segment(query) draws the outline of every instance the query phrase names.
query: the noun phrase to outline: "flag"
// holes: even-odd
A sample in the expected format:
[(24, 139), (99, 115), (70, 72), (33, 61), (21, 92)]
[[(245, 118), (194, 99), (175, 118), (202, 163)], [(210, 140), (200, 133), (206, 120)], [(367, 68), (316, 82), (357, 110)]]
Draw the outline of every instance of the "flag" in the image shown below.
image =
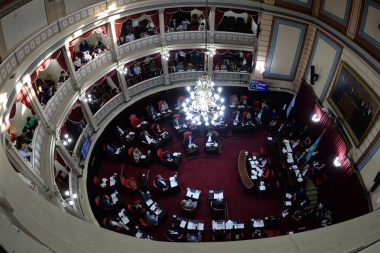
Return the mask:
[(325, 130), (324, 130), (317, 140), (314, 143), (308, 150), (308, 153), (306, 158), (306, 162), (308, 162), (312, 156), (315, 150), (316, 150), (319, 143), (321, 139), (323, 134), (324, 134)]
[(297, 94), (298, 93), (295, 93), (292, 100), (289, 105), (286, 112), (287, 114), (287, 118), (288, 118), (292, 108), (294, 106)]

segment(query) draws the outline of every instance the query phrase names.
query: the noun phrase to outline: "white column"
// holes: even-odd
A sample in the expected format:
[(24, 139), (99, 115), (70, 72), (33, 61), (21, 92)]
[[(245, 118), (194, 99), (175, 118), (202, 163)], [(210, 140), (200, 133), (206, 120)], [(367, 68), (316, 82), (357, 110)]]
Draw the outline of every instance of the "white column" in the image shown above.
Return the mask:
[(68, 45), (65, 45), (62, 50), (63, 50), (63, 55), (67, 66), (70, 74), (71, 75), (71, 79), (72, 77), (75, 85), (77, 82), (75, 74), (76, 73), (75, 69), (71, 56), (70, 57), (69, 49)]
[(63, 144), (60, 138), (59, 137), (58, 132), (55, 137), (55, 146), (57, 149), (59, 153), (65, 161), (69, 167), (73, 170), (78, 174), (80, 174), (81, 173), (77, 163), (76, 162), (71, 155), (67, 149)]
[(107, 29), (110, 31), (110, 35), (112, 44), (111, 48), (115, 49), (112, 51), (114, 52), (116, 61), (119, 61), (119, 57), (120, 58), (118, 49), (117, 38), (115, 27), (114, 20), (111, 20), (109, 24), (109, 28), (111, 29)]
[(159, 9), (159, 24), (160, 30), (161, 44), (162, 46), (166, 46), (165, 30), (164, 17), (164, 9)]
[(214, 44), (215, 25), (215, 7), (211, 7), (211, 9), (208, 21), (210, 34), (209, 39), (210, 37), (210, 44)]
[(164, 81), (165, 85), (170, 85), (170, 79), (169, 75), (168, 64), (167, 60), (164, 60), (161, 56), (162, 65), (163, 69)]
[(130, 98), (128, 88), (125, 77), (124, 71), (124, 66), (119, 66), (118, 65), (117, 70), (119, 81), (121, 84), (122, 93), (124, 98), (124, 101), (127, 102), (131, 99)]
[(84, 98), (80, 98), (79, 100), (81, 105), (82, 110), (84, 114), (86, 120), (90, 128), (93, 132), (97, 132), (99, 128), (98, 129), (97, 123), (93, 115), (87, 102), (83, 102)]

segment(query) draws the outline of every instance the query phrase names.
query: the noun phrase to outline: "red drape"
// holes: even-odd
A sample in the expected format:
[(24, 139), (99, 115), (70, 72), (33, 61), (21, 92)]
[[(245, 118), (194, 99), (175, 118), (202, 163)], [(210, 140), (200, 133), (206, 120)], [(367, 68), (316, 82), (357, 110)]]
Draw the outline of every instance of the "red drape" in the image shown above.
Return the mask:
[(30, 94), (29, 95), (24, 86), (23, 86), (20, 91), (18, 95), (17, 94), (13, 107), (12, 105), (11, 113), (9, 117), (11, 119), (14, 117), (17, 112), (16, 111), (16, 103), (19, 102), (20, 102), (30, 109), (33, 115), (36, 115), (36, 113), (33, 108), (32, 105), (32, 101), (31, 103), (32, 98), (28, 97), (32, 94)]
[(107, 38), (108, 34), (107, 25), (102, 25), (92, 30), (87, 32), (76, 38), (70, 42), (69, 43), (69, 51), (72, 59), (74, 59), (75, 55), (75, 50), (74, 46), (81, 41), (82, 38), (86, 38), (90, 37), (93, 33), (103, 33)]
[(65, 122), (68, 118), (69, 120), (77, 123), (84, 120), (84, 115), (79, 101), (76, 101), (72, 107), (69, 114), (68, 115), (65, 120)]
[[(331, 210), (334, 215), (334, 222), (340, 222), (360, 216), (369, 212), (367, 201), (364, 197), (364, 190), (358, 178), (345, 155), (347, 150), (345, 141), (338, 128), (334, 124), (334, 117), (323, 111), (315, 101), (315, 97), (309, 88), (307, 84), (303, 83), (297, 95), (296, 101), (291, 113), (291, 117), (297, 120), (299, 128), (303, 128), (305, 124), (309, 126), (309, 136), (313, 143), (322, 133), (325, 130), (317, 149), (319, 152), (319, 160), (320, 164), (326, 164), (326, 174), (328, 179), (325, 183), (321, 184), (318, 188), (319, 199), (326, 203), (327, 208)], [(334, 167), (333, 163), (336, 157), (339, 157), (342, 165), (338, 167)], [(320, 122), (312, 122), (311, 118), (315, 114), (320, 116)], [(350, 211), (346, 212), (349, 207)]]
[(171, 20), (173, 14), (179, 11), (179, 8), (167, 8), (169, 9), (165, 9), (164, 14), (164, 23), (165, 27), (169, 26), (169, 24)]
[(155, 10), (153, 11), (144, 12), (140, 13), (125, 17), (115, 20), (115, 32), (118, 39), (120, 36), (120, 35), (122, 28), (123, 23), (127, 21), (128, 19), (135, 20), (140, 18), (145, 15), (150, 17), (150, 18), (152, 22), (156, 28), (157, 32), (159, 32), (159, 11)]
[[(223, 56), (224, 54), (229, 53), (234, 55), (238, 55), (240, 52), (240, 50), (222, 49), (217, 49), (216, 51), (216, 55), (213, 56), (213, 63), (214, 67), (222, 62)], [(242, 51), (243, 54), (246, 59), (247, 63), (247, 66), (250, 67), (252, 62), (252, 53), (249, 51)]]
[(55, 52), (42, 63), (30, 76), (31, 76), (31, 80), (32, 86), (36, 93), (37, 95), (37, 88), (35, 82), (40, 71), (44, 71), (49, 65), (51, 61), (52, 60), (56, 60), (59, 65), (63, 70), (67, 72), (68, 70), (68, 68), (65, 62), (65, 60), (62, 52), (61, 49), (60, 49)]

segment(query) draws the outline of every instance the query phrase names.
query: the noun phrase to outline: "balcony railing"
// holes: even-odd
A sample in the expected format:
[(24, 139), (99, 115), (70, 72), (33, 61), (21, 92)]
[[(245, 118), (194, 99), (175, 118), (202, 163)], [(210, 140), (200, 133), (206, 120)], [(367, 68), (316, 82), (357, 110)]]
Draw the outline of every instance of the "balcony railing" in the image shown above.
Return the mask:
[[(205, 32), (203, 31), (186, 31), (182, 32), (174, 32), (165, 34), (166, 38), (167, 45), (180, 44), (194, 44), (199, 43), (204, 44), (205, 38)], [(208, 35), (209, 37), (209, 33), (208, 31)]]
[(76, 79), (78, 82), (83, 79), (87, 78), (95, 73), (97, 73), (98, 74), (100, 69), (114, 61), (113, 53), (111, 52), (107, 52), (101, 56), (92, 60), (84, 66), (79, 69), (75, 74)]
[(253, 47), (255, 40), (255, 35), (253, 34), (237, 33), (233, 32), (229, 32), (215, 31), (214, 39), (216, 44), (236, 44), (252, 46)]
[(103, 118), (112, 111), (123, 102), (123, 97), (122, 93), (119, 93), (110, 100), (99, 109), (94, 116), (95, 119), (98, 125), (99, 125)]
[(150, 36), (146, 38), (139, 39), (131, 41), (123, 45), (118, 47), (119, 54), (121, 57), (125, 57), (130, 55), (138, 51), (144, 51), (152, 48), (156, 48), (161, 46), (160, 41), (158, 35), (153, 35), (155, 36)]
[(133, 97), (148, 89), (151, 89), (157, 87), (161, 85), (164, 85), (164, 78), (163, 76), (159, 76), (159, 77), (152, 78), (144, 81), (132, 86), (133, 87), (128, 88), (130, 98), (131, 97)]

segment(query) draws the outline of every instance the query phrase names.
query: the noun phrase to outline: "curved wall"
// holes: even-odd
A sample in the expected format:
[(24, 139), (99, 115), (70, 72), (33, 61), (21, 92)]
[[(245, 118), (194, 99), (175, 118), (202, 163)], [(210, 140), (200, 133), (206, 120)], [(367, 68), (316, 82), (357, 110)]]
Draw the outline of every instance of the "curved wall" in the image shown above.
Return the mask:
[[(95, 252), (100, 251), (117, 252), (121, 249), (139, 250), (143, 247), (147, 253), (163, 247), (167, 251), (218, 251), (222, 252), (250, 250), (276, 252), (279, 247), (285, 247), (289, 252), (321, 250), (321, 244), (309, 238), (319, 238), (325, 242), (322, 247), (326, 251), (350, 251), (361, 245), (367, 245), (375, 240), (379, 229), (379, 213), (375, 212), (353, 220), (330, 227), (296, 235), (256, 241), (246, 241), (237, 243), (217, 244), (204, 243), (200, 245), (174, 244), (164, 244), (157, 242), (148, 242), (141, 246), (141, 241), (113, 233), (74, 218), (51, 205), (21, 184), (8, 162), (1, 169), (0, 204), (13, 221), (29, 235), (58, 252)], [(372, 81), (372, 88), (379, 94), (376, 84), (380, 83), (378, 75), (379, 63), (351, 42), (317, 19), (291, 11), (286, 11), (256, 2), (239, 0), (232, 3), (227, 1), (211, 2), (210, 5), (257, 10), (262, 10), (262, 28), (257, 47), (257, 65), (261, 61), (265, 67), (271, 58), (271, 64), (287, 64), (289, 56), (270, 54), (276, 49), (277, 37), (272, 36), (277, 29), (277, 34), (289, 31), (295, 35), (296, 29), (289, 29), (294, 24), (300, 23), (305, 27), (302, 34), (297, 32), (302, 48), (298, 53), (294, 73), (283, 80), (265, 78), (274, 87), (297, 88), (299, 78), (306, 77), (308, 63), (324, 65), (317, 59), (310, 60), (313, 51), (322, 52), (330, 47), (335, 48), (330, 44), (321, 46), (319, 33), (326, 33), (340, 47), (339, 60), (348, 61), (368, 82)], [(104, 1), (72, 14), (40, 31), (9, 55), (0, 67), (0, 97), (2, 104), (2, 115), (6, 116), (16, 94), (16, 84), (24, 83), (23, 76), (35, 69), (49, 53), (66, 44), (73, 38), (73, 31), (78, 31), (77, 36), (92, 28), (113, 20), (118, 16), (124, 16), (144, 10), (156, 9), (189, 4), (184, 1), (173, 3), (166, 1)], [(80, 71), (63, 86), (68, 93), (54, 97), (54, 103), (50, 103), (47, 109), (39, 111), (43, 121), (44, 134), (40, 137), (40, 155), (31, 169), (40, 169), (43, 182), (38, 185), (53, 184), (51, 169), (52, 165), (51, 153), (54, 148), (56, 127), (60, 125), (68, 112), (68, 108), (79, 94), (78, 92), (117, 66), (116, 59), (123, 61), (132, 60), (148, 52), (144, 46), (124, 57), (118, 58), (119, 50), (103, 56), (99, 63), (91, 62), (84, 72)], [(149, 80), (125, 90), (94, 116), (98, 125), (104, 124), (110, 119), (105, 116), (115, 108), (125, 107), (155, 86), (165, 90), (170, 83), (165, 82), (165, 76), (159, 80)], [(376, 173), (373, 165), (380, 155), (376, 152), (378, 137), (373, 135), (379, 124), (377, 122), (366, 141), (358, 148), (350, 151), (355, 162), (363, 158), (363, 173), (366, 185), (369, 189), (372, 175)], [(334, 78), (325, 77), (323, 85), (314, 91), (326, 105), (323, 93), (328, 91)], [(9, 153), (9, 144), (4, 133), (6, 121), (2, 116), (2, 137), (1, 148)], [(218, 43), (247, 49), (254, 46), (237, 42), (218, 41)], [(182, 77), (179, 72), (169, 77), (170, 81), (195, 80), (196, 76)], [(83, 218), (80, 208), (80, 203), (76, 203), (75, 210), (65, 209), (65, 211)], [(88, 214), (85, 189), (81, 188), (80, 195), (84, 202), (83, 211)], [(158, 52), (160, 47), (148, 43), (151, 53)], [(103, 11), (114, 3), (118, 10)], [(257, 69), (251, 77), (258, 79), (262, 78)], [(282, 74), (288, 70), (278, 68), (274, 74)], [(187, 43), (182, 41), (171, 45), (175, 48)], [(70, 175), (71, 181), (76, 181), (78, 172)], [(380, 194), (378, 190), (372, 197), (373, 201)], [(6, 161), (5, 153), (1, 152), (1, 160)], [(329, 72), (334, 74), (335, 68), (332, 64)], [(237, 78), (231, 75), (231, 82), (237, 82)], [(361, 233), (354, 233), (356, 227), (360, 227)], [(376, 150), (369, 157), (365, 152)], [(103, 237), (104, 243), (93, 239)], [(288, 22), (276, 25), (276, 20)], [(79, 186), (83, 186), (83, 179), (79, 178)], [(132, 42), (144, 45), (143, 40)], [(120, 107), (124, 99), (129, 102)], [(93, 220), (89, 215), (83, 219)], [(329, 62), (337, 63), (334, 57)], [(14, 79), (7, 80), (14, 73)], [(205, 5), (197, 2), (192, 5)]]

